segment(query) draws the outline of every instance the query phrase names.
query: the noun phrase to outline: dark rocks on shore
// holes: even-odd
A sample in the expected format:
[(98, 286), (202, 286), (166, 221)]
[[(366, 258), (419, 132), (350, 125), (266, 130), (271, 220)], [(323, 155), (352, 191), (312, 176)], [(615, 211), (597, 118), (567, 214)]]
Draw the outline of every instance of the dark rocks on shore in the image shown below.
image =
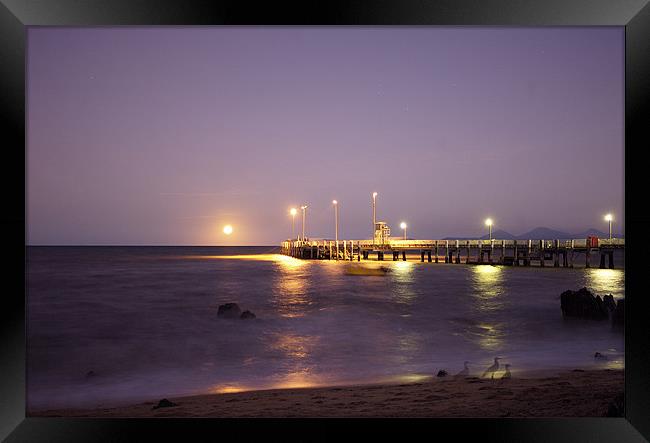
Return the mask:
[(594, 296), (587, 288), (583, 288), (577, 291), (568, 290), (562, 293), (560, 297), (561, 301), (561, 309), (564, 316), (586, 318), (598, 320), (603, 320), (609, 318), (609, 312), (600, 296)]
[(159, 401), (158, 405), (152, 407), (152, 409), (155, 409), (167, 407), (171, 407), (178, 406), (177, 404), (172, 402), (165, 398)]
[(437, 374), (437, 377), (444, 377), (448, 375), (448, 372), (445, 370), (439, 370)]
[(614, 310), (616, 307), (616, 303), (612, 295), (610, 294), (608, 295), (604, 295), (603, 298), (603, 302), (605, 306), (610, 312)]
[(249, 310), (245, 310), (241, 315), (240, 318), (243, 319), (255, 319), (256, 317), (256, 315), (250, 311)]
[(233, 319), (239, 318), (244, 320), (249, 319), (255, 319), (256, 315), (252, 312), (248, 310), (242, 312), (240, 308), (237, 303), (228, 303), (219, 306), (217, 316), (222, 318)]
[(239, 306), (235, 303), (228, 303), (219, 306), (217, 316), (224, 318), (239, 318), (241, 314), (241, 310)]
[(622, 392), (617, 394), (613, 401), (609, 403), (605, 416), (610, 417), (624, 417), (624, 393)]
[(625, 299), (620, 299), (616, 305), (615, 309), (614, 309), (612, 317), (612, 321), (614, 325), (623, 325), (624, 321), (624, 313)]
[(606, 295), (602, 298), (593, 294), (586, 288), (582, 288), (577, 291), (567, 290), (560, 295), (562, 312), (565, 317), (575, 317), (598, 320), (612, 319), (613, 324), (622, 324), (624, 317), (624, 299), (619, 300), (617, 304), (612, 295)]

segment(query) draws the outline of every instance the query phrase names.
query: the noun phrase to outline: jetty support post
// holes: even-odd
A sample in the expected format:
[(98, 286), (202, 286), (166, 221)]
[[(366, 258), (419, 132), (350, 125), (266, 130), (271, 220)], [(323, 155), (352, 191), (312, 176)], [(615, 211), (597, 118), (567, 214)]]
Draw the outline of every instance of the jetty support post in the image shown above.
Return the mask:
[(488, 261), (491, 265), (492, 264), (492, 260), (494, 249), (494, 239), (491, 239), (490, 242), (490, 248), (488, 252)]
[(519, 261), (517, 244), (517, 240), (514, 240), (514, 244), (513, 249), (514, 247), (513, 253), (513, 257), (514, 257), (513, 261), (513, 265), (516, 266), (520, 265), (519, 264)]

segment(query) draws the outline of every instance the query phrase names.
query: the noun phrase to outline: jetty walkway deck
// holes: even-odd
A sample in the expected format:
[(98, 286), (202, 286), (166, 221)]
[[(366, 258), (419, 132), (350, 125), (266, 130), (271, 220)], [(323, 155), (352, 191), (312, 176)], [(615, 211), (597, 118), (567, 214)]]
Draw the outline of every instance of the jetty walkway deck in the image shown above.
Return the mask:
[(281, 243), (281, 253), (297, 258), (305, 259), (350, 260), (368, 260), (371, 254), (376, 254), (379, 261), (384, 260), (385, 256), (392, 256), (392, 260), (406, 260), (407, 253), (420, 252), (420, 262), (433, 262), (479, 264), (497, 264), (519, 266), (530, 266), (532, 262), (542, 267), (547, 265), (557, 267), (573, 267), (576, 259), (584, 257), (586, 267), (592, 267), (592, 259), (599, 257), (599, 268), (614, 268), (614, 250), (624, 250), (625, 244), (624, 239), (604, 239), (591, 237), (584, 239), (524, 240), (501, 240), (497, 239), (487, 240), (432, 240), (388, 239), (382, 243), (366, 240), (291, 239)]

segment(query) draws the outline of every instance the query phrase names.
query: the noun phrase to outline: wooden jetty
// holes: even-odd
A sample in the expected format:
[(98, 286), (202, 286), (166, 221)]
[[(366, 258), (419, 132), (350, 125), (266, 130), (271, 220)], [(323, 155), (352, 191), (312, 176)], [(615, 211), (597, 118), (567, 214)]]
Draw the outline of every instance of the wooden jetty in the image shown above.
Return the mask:
[(600, 258), (598, 264), (600, 268), (614, 268), (614, 250), (624, 250), (624, 239), (602, 239), (595, 237), (589, 237), (585, 239), (523, 240), (408, 240), (388, 238), (380, 242), (369, 240), (347, 240), (307, 239), (285, 240), (281, 246), (281, 253), (297, 258), (305, 259), (350, 260), (368, 260), (371, 254), (376, 256), (379, 261), (391, 256), (393, 261), (406, 260), (407, 253), (420, 252), (420, 262), (430, 262), (439, 263), (494, 264), (518, 266), (529, 266), (533, 263), (538, 266), (567, 267), (572, 268), (579, 254), (584, 257), (585, 267), (589, 268), (597, 264), (594, 259)]

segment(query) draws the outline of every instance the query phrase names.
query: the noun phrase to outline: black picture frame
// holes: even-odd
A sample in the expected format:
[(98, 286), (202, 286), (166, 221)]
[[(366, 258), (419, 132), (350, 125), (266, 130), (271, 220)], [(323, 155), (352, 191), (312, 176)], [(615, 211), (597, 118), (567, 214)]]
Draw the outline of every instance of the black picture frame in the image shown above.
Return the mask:
[[(650, 329), (647, 322), (649, 295), (643, 289), (643, 239), (650, 226), (650, 213), (646, 204), (644, 151), (650, 146), (650, 126), (648, 118), (650, 103), (650, 7), (647, 0), (461, 0), (427, 1), (423, 0), (335, 1), (320, 3), (281, 4), (274, 2), (153, 0), (40, 0), (0, 0), (0, 103), (5, 130), (1, 180), (3, 185), (3, 209), (0, 221), (4, 237), (2, 281), (10, 283), (0, 299), (0, 436), (10, 441), (107, 441), (148, 439), (154, 435), (177, 440), (212, 440), (224, 437), (224, 433), (246, 434), (253, 430), (282, 431), (285, 438), (321, 438), (340, 429), (335, 425), (353, 423), (344, 420), (290, 421), (259, 420), (235, 425), (216, 419), (69, 419), (25, 417), (25, 246), (26, 236), (25, 173), (25, 76), (26, 28), (30, 26), (197, 25), (407, 25), (554, 26), (624, 26), (626, 38), (625, 81), (625, 229), (626, 238), (625, 418), (527, 419), (438, 419), (410, 421), (366, 420), (352, 422), (374, 432), (395, 432), (404, 438), (415, 423), (430, 436), (439, 436), (441, 431), (454, 433), (454, 439), (517, 441), (644, 441), (650, 437)], [(288, 429), (306, 423), (316, 425), (318, 433), (286, 433)]]

